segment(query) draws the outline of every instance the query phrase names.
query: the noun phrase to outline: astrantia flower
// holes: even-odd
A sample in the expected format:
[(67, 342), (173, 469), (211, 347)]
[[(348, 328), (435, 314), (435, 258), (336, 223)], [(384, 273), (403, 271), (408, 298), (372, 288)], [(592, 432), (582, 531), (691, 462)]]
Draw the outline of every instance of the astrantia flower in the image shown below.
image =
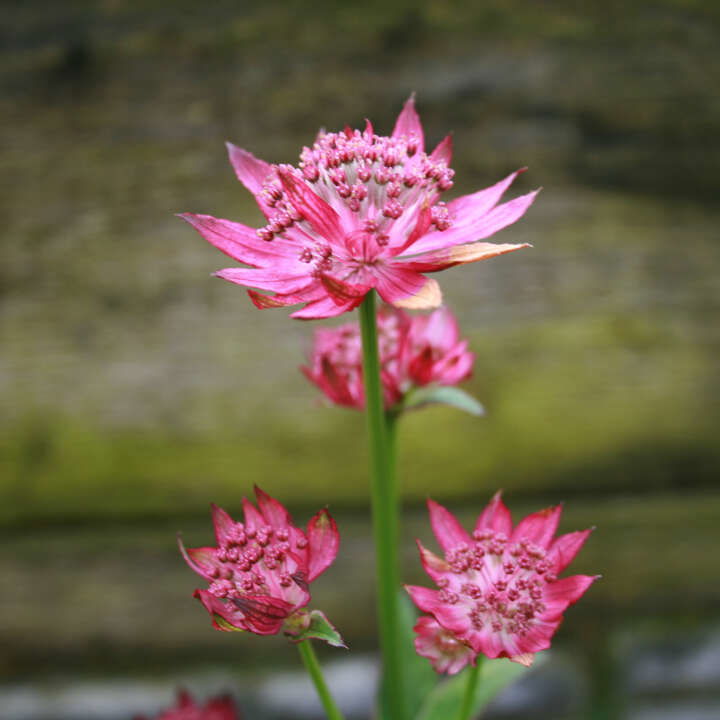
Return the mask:
[[(155, 720), (241, 720), (231, 697), (227, 696), (211, 699), (204, 705), (196, 704), (192, 697), (187, 691), (181, 690), (178, 694), (178, 699), (176, 705), (163, 711), (156, 716)], [(145, 716), (138, 716), (133, 720), (147, 720)]]
[(213, 625), (219, 630), (247, 630), (260, 635), (279, 633), (288, 617), (310, 602), (309, 584), (330, 566), (334, 560), (339, 546), (339, 535), (334, 521), (327, 510), (321, 510), (311, 519), (305, 532), (293, 525), (289, 514), (279, 502), (255, 486), (258, 508), (243, 498), (244, 522), (236, 522), (221, 508), (212, 506), (217, 547), (186, 548), (180, 543), (181, 552), (192, 569), (209, 582), (208, 590), (196, 590), (194, 596), (200, 600), (213, 618)]
[(268, 222), (259, 229), (205, 215), (181, 214), (209, 242), (248, 268), (227, 268), (215, 273), (221, 278), (251, 288), (249, 295), (258, 308), (306, 304), (291, 316), (304, 319), (333, 317), (356, 307), (373, 287), (385, 301), (399, 307), (422, 309), (438, 307), (442, 296), (436, 281), (423, 275), (456, 265), (482, 260), (528, 246), (480, 242), (522, 217), (537, 193), (530, 193), (498, 206), (499, 199), (518, 174), (514, 172), (496, 185), (445, 203), (439, 197), (452, 186), (451, 143), (449, 135), (429, 154), (425, 153), (423, 129), (410, 97), (401, 112), (390, 137), (376, 135), (369, 121), (363, 131), (347, 128), (338, 134), (321, 132), (312, 147), (303, 149), (298, 166), (269, 164), (232, 145), (228, 145), (230, 160), (239, 179), (254, 195)]
[(420, 656), (428, 658), (437, 673), (456, 674), (469, 664), (475, 664), (477, 653), (456, 635), (442, 627), (432, 616), (421, 616), (413, 628), (416, 634), (414, 642), (416, 651)]
[(490, 658), (505, 657), (530, 666), (534, 654), (549, 647), (553, 635), (561, 623), (565, 609), (581, 597), (598, 576), (578, 575), (558, 579), (558, 575), (570, 564), (588, 537), (590, 530), (569, 533), (553, 539), (561, 514), (560, 505), (529, 515), (513, 529), (511, 517), (498, 492), (479, 517), (472, 535), (465, 531), (450, 512), (432, 500), (428, 502), (433, 531), (445, 555), (442, 559), (418, 543), (424, 569), (441, 590), (412, 586), (406, 586), (417, 607), (433, 616), (439, 624), (474, 650)]
[[(467, 341), (460, 338), (457, 322), (450, 310), (441, 308), (428, 315), (411, 316), (402, 310), (385, 306), (377, 313), (378, 341), (382, 384), (386, 409), (395, 406), (411, 389), (431, 384), (454, 385), (469, 377), (475, 356), (467, 348)], [(317, 329), (309, 366), (300, 369), (334, 404), (363, 409), (364, 405), (364, 393), (362, 363), (362, 344), (358, 323), (354, 322), (331, 328)]]

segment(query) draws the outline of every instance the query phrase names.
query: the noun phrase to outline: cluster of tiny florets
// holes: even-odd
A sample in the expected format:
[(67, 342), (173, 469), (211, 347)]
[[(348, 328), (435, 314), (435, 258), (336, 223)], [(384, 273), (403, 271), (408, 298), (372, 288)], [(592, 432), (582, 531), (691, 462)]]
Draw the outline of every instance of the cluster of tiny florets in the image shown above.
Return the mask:
[[(358, 233), (371, 238), (376, 245), (382, 247), (388, 243), (389, 229), (393, 222), (424, 204), (430, 209), (430, 225), (439, 230), (446, 230), (451, 223), (446, 205), (437, 202), (439, 195), (452, 187), (454, 171), (442, 159), (434, 159), (419, 150), (419, 140), (416, 136), (387, 137), (375, 135), (370, 128), (362, 131), (346, 128), (342, 133), (322, 133), (311, 148), (303, 147), (298, 168), (288, 165), (277, 166), (280, 171), (292, 173), (310, 185), (315, 193), (338, 211), (348, 211), (357, 218)], [(256, 232), (261, 239), (269, 241), (295, 226), (313, 241), (314, 233), (290, 202), (275, 172), (266, 179), (260, 194), (267, 209), (268, 223)], [(316, 261), (324, 271), (331, 267), (331, 251), (326, 247), (305, 247), (301, 250), (300, 259), (306, 262)]]
[(469, 607), (470, 622), (477, 631), (487, 627), (495, 632), (505, 631), (522, 636), (529, 631), (535, 618), (547, 609), (543, 602), (544, 586), (558, 580), (547, 561), (545, 550), (524, 539), (517, 542), (511, 542), (504, 534), (490, 530), (483, 530), (473, 533), (474, 543), (457, 545), (446, 553), (446, 560), (452, 573), (465, 576), (468, 581), (458, 584), (454, 591), (447, 588), (451, 584), (448, 578), (439, 579), (440, 598), (443, 602), (454, 605), (460, 602)]
[(213, 552), (218, 565), (209, 573), (213, 578), (208, 591), (219, 598), (235, 598), (250, 594), (270, 594), (265, 577), (265, 571), (272, 571), (282, 587), (289, 587), (300, 579), (283, 569), (287, 555), (295, 549), (302, 550), (306, 548), (308, 543), (306, 538), (299, 536), (291, 543), (288, 531), (284, 529), (275, 529), (266, 525), (255, 529), (246, 527), (241, 523), (235, 523), (228, 533), (225, 539)]

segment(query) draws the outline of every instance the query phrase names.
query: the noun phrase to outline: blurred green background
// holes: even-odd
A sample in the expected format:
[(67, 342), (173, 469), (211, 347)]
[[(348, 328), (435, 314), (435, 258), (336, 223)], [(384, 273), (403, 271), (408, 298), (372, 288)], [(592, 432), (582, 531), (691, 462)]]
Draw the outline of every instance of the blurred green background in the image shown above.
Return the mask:
[(599, 1), (376, 2), (52, 2), (4, 3), (0, 105), (3, 236), (0, 270), (0, 572), (0, 673), (7, 684), (48, 678), (167, 672), (226, 661), (292, 663), (280, 642), (213, 634), (201, 609), (188, 598), (196, 583), (174, 549), (174, 532), (182, 528), (190, 546), (210, 541), (209, 501), (235, 511), (255, 481), (290, 505), (299, 520), (326, 503), (339, 517), (346, 542), (336, 565), (314, 593), (356, 649), (374, 649), (366, 450), (362, 415), (324, 407), (298, 371), (317, 323), (292, 322), (284, 311), (256, 311), (240, 288), (209, 277), (229, 262), (172, 214), (192, 210), (255, 224), (260, 214), (227, 163), (223, 142), (228, 139), (272, 162), (293, 162), (320, 126), (335, 129), (371, 118), (378, 131), (389, 132), (405, 98), (414, 90), (430, 146), (453, 130), (457, 193), (474, 191), (527, 164), (512, 193), (545, 188), (525, 218), (500, 236), (503, 242), (531, 242), (535, 248), (437, 276), (478, 358), (473, 379), (466, 385), (488, 408), (484, 420), (434, 408), (402, 420), (399, 463), (406, 506), (406, 578), (422, 580), (411, 538), (429, 538), (421, 503), (428, 494), (471, 518), (499, 486), (516, 515), (566, 500), (565, 530), (598, 525), (576, 569), (605, 575), (570, 614), (557, 644), (580, 670), (576, 703), (549, 711), (548, 718), (613, 718), (644, 718), (643, 708), (688, 701), (714, 712), (719, 706), (720, 651), (716, 641), (711, 683), (635, 687), (625, 681), (628, 663), (648, 645), (676, 658), (714, 633), (720, 623), (718, 373), (720, 133), (720, 5), (699, 0)]

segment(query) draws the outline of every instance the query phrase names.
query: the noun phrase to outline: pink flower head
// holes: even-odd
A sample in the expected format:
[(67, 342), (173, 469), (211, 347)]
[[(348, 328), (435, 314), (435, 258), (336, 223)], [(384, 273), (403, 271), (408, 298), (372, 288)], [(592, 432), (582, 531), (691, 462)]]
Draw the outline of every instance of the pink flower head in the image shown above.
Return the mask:
[[(156, 716), (155, 720), (241, 720), (232, 697), (227, 696), (211, 699), (203, 706), (197, 704), (186, 690), (179, 690), (176, 706), (167, 709)], [(134, 720), (146, 720), (145, 716), (139, 716)]]
[(581, 597), (598, 576), (577, 575), (558, 579), (558, 575), (570, 564), (588, 537), (590, 530), (569, 533), (553, 539), (561, 514), (561, 506), (540, 511), (526, 517), (513, 529), (510, 513), (497, 493), (479, 517), (473, 532), (469, 534), (448, 510), (431, 500), (428, 504), (433, 531), (445, 555), (442, 559), (418, 543), (424, 569), (440, 589), (436, 590), (415, 586), (406, 588), (417, 606), (434, 617), (441, 626), (478, 652), (490, 658), (505, 657), (530, 666), (534, 654), (549, 647), (553, 636), (562, 621), (565, 609)]
[(431, 616), (421, 616), (414, 627), (416, 636), (414, 643), (416, 651), (419, 655), (429, 659), (435, 671), (439, 673), (456, 674), (469, 664), (475, 664), (477, 654), (473, 649), (457, 636), (444, 628)]
[(290, 516), (284, 506), (255, 486), (258, 508), (243, 498), (244, 523), (235, 521), (220, 507), (212, 506), (217, 547), (185, 548), (180, 541), (181, 552), (190, 567), (209, 582), (208, 590), (196, 590), (194, 596), (199, 599), (211, 615), (215, 627), (220, 630), (245, 630), (262, 635), (276, 634), (281, 630), (284, 622), (292, 613), (308, 604), (310, 600), (309, 584), (330, 566), (338, 552), (339, 536), (335, 522), (326, 510), (321, 510), (311, 519), (305, 532), (293, 525)]
[(481, 241), (518, 220), (532, 203), (535, 191), (499, 205), (501, 196), (519, 173), (515, 172), (489, 188), (445, 203), (440, 201), (441, 194), (452, 187), (451, 142), (449, 135), (428, 155), (425, 150), (423, 129), (411, 96), (400, 114), (390, 137), (376, 135), (368, 120), (363, 131), (346, 128), (340, 133), (320, 133), (312, 147), (303, 149), (298, 166), (270, 164), (229, 143), (229, 157), (239, 180), (253, 193), (267, 221), (260, 229), (205, 215), (181, 214), (209, 242), (246, 267), (222, 269), (215, 275), (248, 288), (250, 297), (258, 309), (304, 304), (292, 317), (310, 319), (337, 316), (358, 306), (369, 291), (375, 288), (384, 301), (399, 307), (428, 310), (441, 304), (441, 292), (437, 282), (424, 274), (518, 250), (527, 244), (494, 244)]
[[(444, 307), (424, 316), (411, 316), (402, 310), (383, 306), (377, 314), (378, 341), (385, 406), (389, 409), (399, 402), (410, 389), (431, 384), (454, 385), (470, 376), (475, 356), (467, 348), (467, 341), (460, 339), (457, 322), (450, 310)], [(365, 403), (362, 366), (362, 344), (358, 322), (352, 322), (333, 328), (322, 328), (316, 331), (314, 345), (309, 365), (301, 368), (306, 377), (313, 383), (335, 404), (362, 409)]]

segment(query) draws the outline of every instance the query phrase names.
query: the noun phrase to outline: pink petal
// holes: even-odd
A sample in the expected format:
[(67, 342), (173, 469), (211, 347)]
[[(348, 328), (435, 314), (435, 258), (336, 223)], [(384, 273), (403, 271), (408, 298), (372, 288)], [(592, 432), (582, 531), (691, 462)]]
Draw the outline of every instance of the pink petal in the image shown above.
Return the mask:
[(257, 196), (261, 191), (265, 181), (272, 172), (272, 166), (268, 163), (256, 157), (249, 152), (232, 144), (227, 141), (226, 146), (230, 161), (238, 178), (243, 184), (253, 195)]
[(548, 603), (556, 602), (565, 603), (566, 606), (576, 602), (600, 576), (575, 575), (558, 580), (549, 584), (545, 587), (544, 600)]
[(312, 582), (317, 577), (331, 565), (337, 554), (339, 546), (339, 535), (336, 523), (327, 510), (320, 510), (311, 520), (308, 526), (307, 532), (309, 555), (308, 581)]
[(298, 213), (308, 221), (314, 231), (332, 245), (343, 249), (345, 236), (338, 213), (324, 200), (314, 193), (312, 189), (302, 180), (296, 177), (292, 172), (284, 171), (279, 171), (280, 179), (291, 203)]
[(545, 549), (549, 548), (551, 542), (557, 529), (562, 511), (562, 505), (557, 506), (545, 509), (532, 514), (521, 520), (515, 529), (512, 535), (512, 539), (515, 543), (525, 539)]
[(289, 294), (301, 291), (313, 284), (313, 277), (305, 270), (302, 274), (297, 272), (289, 273), (285, 270), (279, 270), (268, 268), (257, 269), (253, 268), (226, 268), (213, 273), (218, 277), (233, 283), (263, 290), (276, 292), (282, 294)]
[(406, 264), (415, 272), (435, 272), (447, 269), (456, 265), (482, 261), (532, 246), (526, 243), (520, 244), (500, 244), (479, 242), (465, 245), (460, 245), (436, 252), (431, 252), (417, 256), (417, 261)]
[(282, 238), (277, 238), (271, 242), (261, 241), (254, 229), (239, 223), (217, 218), (207, 215), (185, 213), (178, 215), (194, 227), (205, 240), (239, 262), (256, 267), (265, 267), (277, 262), (299, 264), (297, 247)]
[(464, 222), (454, 222), (448, 230), (431, 232), (422, 237), (407, 250), (414, 255), (445, 249), (456, 245), (469, 243), (488, 238), (521, 218), (532, 203), (538, 191), (534, 191), (498, 206), (486, 213), (479, 214), (475, 216), (468, 216)]
[(208, 547), (189, 549), (185, 548), (184, 544), (179, 534), (177, 539), (179, 548), (182, 555), (189, 567), (199, 575), (209, 581), (213, 579), (211, 574), (218, 564), (214, 554), (214, 548)]
[(350, 283), (324, 273), (320, 276), (323, 285), (338, 305), (343, 305), (349, 301), (362, 300), (372, 287), (366, 285)]
[(246, 529), (257, 530), (257, 529), (266, 525), (265, 519), (262, 515), (249, 500), (243, 497), (242, 502)]
[(552, 543), (549, 549), (547, 559), (554, 564), (553, 571), (558, 574), (568, 567), (584, 544), (592, 530), (587, 530), (574, 532), (562, 535), (556, 538)]
[(479, 531), (488, 529), (505, 534), (509, 538), (512, 533), (512, 520), (510, 512), (503, 502), (500, 490), (493, 497), (488, 505), (478, 518), (475, 529)]
[(275, 634), (279, 632), (285, 619), (295, 609), (293, 605), (279, 598), (264, 596), (244, 596), (230, 600), (228, 604), (232, 604), (244, 615), (248, 630), (257, 634), (264, 635)]
[(405, 588), (418, 608), (424, 612), (431, 613), (444, 628), (452, 632), (462, 633), (467, 629), (469, 622), (465, 610), (460, 606), (443, 603), (439, 598), (439, 591), (422, 587), (406, 585)]
[(427, 278), (412, 270), (405, 270), (396, 263), (388, 266), (376, 267), (374, 273), (376, 289), (383, 300), (393, 305), (407, 309), (431, 309), (439, 306), (442, 301), (442, 294), (438, 285), (433, 279)]
[(451, 162), (453, 148), (452, 135), (448, 134), (435, 148), (430, 155), (430, 159), (434, 161), (444, 161), (449, 166)]
[(423, 128), (414, 104), (414, 93), (405, 103), (397, 119), (392, 135), (392, 137), (409, 137), (413, 135), (418, 139), (418, 152), (424, 152), (424, 135)]
[(257, 309), (272, 309), (282, 307), (289, 305), (297, 304), (303, 301), (292, 295), (288, 296), (268, 295), (251, 290), (246, 292)]
[(461, 545), (470, 545), (472, 541), (466, 530), (460, 525), (455, 516), (442, 506), (429, 498), (427, 503), (430, 516), (431, 526), (439, 544), (445, 553)]
[(457, 223), (464, 224), (470, 219), (482, 216), (495, 206), (507, 189), (514, 181), (519, 174), (526, 170), (523, 168), (509, 175), (497, 183), (489, 187), (468, 195), (462, 196), (453, 200), (448, 203), (448, 208)]
[(259, 509), (265, 519), (266, 523), (275, 529), (286, 529), (292, 522), (289, 513), (281, 503), (263, 491), (255, 484), (254, 489)]
[(223, 545), (226, 541), (235, 525), (235, 523), (229, 514), (224, 510), (213, 503), (211, 504), (212, 518), (214, 527), (215, 535), (218, 545)]
[(292, 313), (290, 317), (298, 319), (324, 319), (338, 316), (355, 308), (361, 303), (362, 299), (350, 300), (343, 304), (339, 304), (329, 296), (318, 300), (310, 302), (303, 308)]
[(334, 364), (326, 357), (323, 357), (320, 362), (320, 372), (314, 373), (310, 368), (304, 367), (300, 368), (307, 378), (313, 383), (333, 402), (337, 404), (352, 407), (358, 407), (357, 399), (351, 391), (349, 384), (345, 376), (337, 371)]
[(234, 607), (226, 604), (206, 590), (195, 590), (193, 597), (197, 598), (211, 615), (213, 626), (217, 629), (223, 631), (229, 631), (216, 621), (218, 617), (226, 622), (233, 627), (242, 630), (249, 630), (244, 614)]
[(421, 562), (425, 571), (433, 581), (439, 584), (451, 570), (449, 564), (444, 560), (424, 547), (418, 539), (417, 544), (420, 552)]

